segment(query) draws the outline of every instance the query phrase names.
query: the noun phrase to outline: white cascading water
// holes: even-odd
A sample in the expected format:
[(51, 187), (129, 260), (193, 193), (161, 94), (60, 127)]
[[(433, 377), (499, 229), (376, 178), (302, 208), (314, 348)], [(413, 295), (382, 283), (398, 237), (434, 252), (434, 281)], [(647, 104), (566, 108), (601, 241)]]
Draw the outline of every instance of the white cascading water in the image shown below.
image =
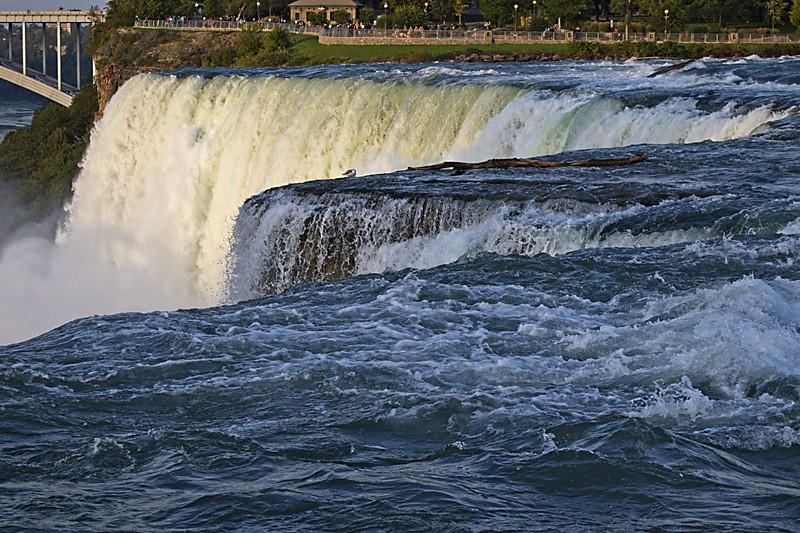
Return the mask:
[(344, 79), (220, 76), (215, 77), (142, 75), (127, 82), (114, 97), (96, 127), (74, 189), (75, 195), (56, 246), (40, 239), (19, 240), (3, 249), (0, 264), (4, 298), (0, 306), (0, 342), (22, 340), (73, 318), (90, 314), (214, 305), (224, 297), (231, 231), (239, 208), (247, 198), (269, 188), (297, 182), (338, 177), (351, 167), (361, 175), (388, 172), (405, 167), (454, 159), (476, 161), (492, 157), (530, 157), (583, 148), (730, 139), (748, 135), (763, 124), (785, 115), (764, 107), (737, 114), (733, 105), (711, 114), (696, 108), (692, 99), (673, 99), (651, 108), (628, 108), (617, 100), (595, 96), (532, 91), (501, 85), (433, 85), (422, 83), (382, 83), (356, 78)]

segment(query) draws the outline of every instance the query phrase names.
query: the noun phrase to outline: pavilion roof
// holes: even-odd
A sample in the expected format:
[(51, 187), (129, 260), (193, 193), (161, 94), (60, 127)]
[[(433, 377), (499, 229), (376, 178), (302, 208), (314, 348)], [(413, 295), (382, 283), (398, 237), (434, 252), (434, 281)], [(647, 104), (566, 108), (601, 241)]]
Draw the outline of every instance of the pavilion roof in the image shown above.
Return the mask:
[(360, 7), (362, 4), (353, 0), (297, 0), (289, 4), (290, 7)]

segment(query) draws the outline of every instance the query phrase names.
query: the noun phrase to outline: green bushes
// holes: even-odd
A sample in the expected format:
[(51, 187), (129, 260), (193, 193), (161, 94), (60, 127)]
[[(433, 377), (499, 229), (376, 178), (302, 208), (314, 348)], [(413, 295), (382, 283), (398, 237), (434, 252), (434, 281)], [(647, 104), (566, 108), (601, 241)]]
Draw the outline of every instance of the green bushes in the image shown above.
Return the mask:
[(587, 60), (604, 58), (610, 51), (610, 47), (601, 43), (592, 41), (575, 41), (568, 44), (568, 52), (570, 56), (576, 59), (583, 59)]
[(351, 22), (350, 18), (350, 14), (346, 11), (340, 9), (333, 12), (333, 19), (335, 23), (341, 25)]
[(218, 48), (212, 51), (208, 58), (203, 58), (203, 66), (210, 67), (255, 66), (279, 66), (291, 64), (297, 60), (292, 36), (289, 32), (281, 28), (277, 28), (268, 32), (263, 32), (257, 26), (253, 25), (242, 30), (235, 44)]
[(31, 208), (34, 215), (43, 215), (62, 207), (71, 194), (72, 181), (78, 171), (78, 165), (85, 150), (98, 108), (97, 94), (94, 86), (86, 86), (76, 96), (71, 107), (66, 108), (57, 104), (49, 104), (36, 112), (29, 127), (9, 132), (0, 145), (0, 175), (4, 179), (21, 181), (19, 192), (22, 198)]
[(113, 63), (124, 69), (137, 66), (158, 64), (158, 58), (151, 53), (159, 45), (175, 41), (180, 37), (174, 31), (160, 30), (150, 30), (141, 32), (127, 29), (113, 29), (103, 39), (99, 45), (100, 39), (96, 40), (97, 48), (92, 48), (92, 55), (98, 58), (98, 66), (101, 70), (108, 64)]
[(789, 19), (791, 24), (795, 26), (797, 35), (800, 35), (800, 0), (793, 0), (791, 9), (789, 15)]
[(235, 64), (237, 55), (236, 47), (231, 46), (224, 46), (212, 50), (210, 55), (208, 58), (204, 58), (203, 62), (203, 66), (208, 67), (223, 67)]

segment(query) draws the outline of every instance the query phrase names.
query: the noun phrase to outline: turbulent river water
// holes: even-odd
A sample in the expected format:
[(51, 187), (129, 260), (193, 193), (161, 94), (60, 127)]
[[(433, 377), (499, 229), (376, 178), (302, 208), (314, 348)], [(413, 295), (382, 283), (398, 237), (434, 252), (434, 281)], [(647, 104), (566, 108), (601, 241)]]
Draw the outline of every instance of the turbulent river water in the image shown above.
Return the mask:
[[(120, 88), (96, 127), (55, 243), (30, 231), (4, 241), (0, 250), (0, 524), (30, 531), (800, 531), (800, 58), (696, 61), (684, 69), (649, 78), (665, 61), (333, 66), (282, 70), (191, 70), (136, 77)], [(635, 156), (645, 161), (627, 166), (409, 170), (435, 162), (537, 157), (558, 163)]]

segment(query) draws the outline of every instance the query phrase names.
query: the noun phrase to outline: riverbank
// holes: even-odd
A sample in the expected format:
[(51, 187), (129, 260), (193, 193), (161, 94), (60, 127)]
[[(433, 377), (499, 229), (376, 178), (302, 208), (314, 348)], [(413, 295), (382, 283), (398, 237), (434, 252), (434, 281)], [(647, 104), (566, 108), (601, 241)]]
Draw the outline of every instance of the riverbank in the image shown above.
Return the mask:
[(237, 46), (243, 32), (199, 31), (185, 32), (154, 29), (126, 28), (117, 31), (97, 52), (97, 64), (116, 63), (124, 72), (129, 70), (142, 71), (166, 70), (184, 67), (219, 66), (275, 66), (386, 62), (414, 63), (434, 61), (524, 61), (574, 59), (627, 59), (639, 57), (699, 58), (704, 57), (740, 57), (754, 55), (773, 57), (788, 55), (800, 55), (800, 43), (680, 43), (669, 41), (616, 42), (612, 43), (585, 41), (542, 43), (431, 44), (375, 45), (321, 44), (316, 34), (290, 35), (292, 52), (281, 65), (266, 65), (257, 61), (252, 64), (243, 63), (236, 55), (221, 53)]
[(323, 45), (315, 35), (292, 35), (284, 31), (204, 31), (182, 32), (165, 30), (122, 28), (103, 32), (101, 39), (93, 44), (93, 52), (98, 68), (95, 88), (87, 88), (68, 112), (55, 104), (46, 106), (36, 114), (43, 114), (27, 128), (13, 132), (0, 144), (0, 180), (12, 179), (22, 181), (23, 201), (38, 207), (31, 213), (42, 214), (60, 208), (71, 194), (70, 184), (78, 172), (78, 163), (88, 143), (91, 128), (117, 89), (129, 79), (140, 73), (165, 71), (189, 67), (272, 67), (386, 62), (411, 63), (458, 61), (471, 62), (512, 62), (576, 60), (624, 60), (642, 57), (655, 57), (696, 59), (704, 57), (774, 57), (800, 54), (800, 44), (689, 44), (670, 42), (629, 42), (605, 43), (581, 41), (567, 43), (435, 45)]
[[(508, 44), (372, 45), (321, 44), (316, 34), (295, 35), (276, 31), (267, 32), (235, 31), (173, 31), (160, 29), (125, 28), (116, 30), (94, 51), (100, 71), (98, 86), (100, 113), (118, 87), (128, 79), (140, 73), (170, 70), (188, 67), (224, 67), (307, 66), (331, 64), (376, 63), (383, 62), (412, 63), (460, 61), (471, 62), (510, 62), (575, 60), (624, 60), (647, 57), (694, 59), (705, 57), (723, 58), (752, 56), (769, 57), (800, 55), (800, 43), (763, 44), (751, 43), (679, 43), (670, 41), (605, 43), (589, 41)], [(279, 33), (280, 39), (269, 39)]]

